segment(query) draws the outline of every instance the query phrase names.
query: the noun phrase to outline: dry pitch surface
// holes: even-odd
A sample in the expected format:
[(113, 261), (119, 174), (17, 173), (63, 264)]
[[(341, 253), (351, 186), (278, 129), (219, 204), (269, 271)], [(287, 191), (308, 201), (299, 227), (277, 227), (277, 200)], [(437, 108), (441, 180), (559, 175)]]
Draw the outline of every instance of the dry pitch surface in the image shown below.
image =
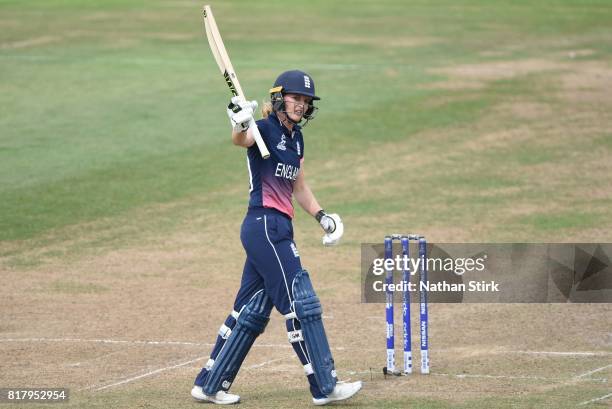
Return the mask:
[[(49, 260), (37, 268), (11, 270), (15, 280), (7, 281), (2, 289), (2, 336), (0, 346), (3, 356), (2, 385), (38, 385), (70, 387), (73, 407), (196, 407), (188, 395), (193, 378), (208, 357), (219, 323), (227, 313), (239, 276), (228, 273), (240, 269), (241, 256), (225, 260), (217, 249), (240, 245), (232, 233), (217, 235), (215, 223), (199, 232), (180, 232), (166, 238), (151, 238), (146, 245), (132, 245), (72, 259)], [(346, 407), (571, 407), (609, 394), (612, 374), (611, 321), (612, 308), (608, 305), (430, 305), (432, 375), (383, 379), (381, 367), (384, 362), (384, 305), (360, 305), (359, 284), (353, 261), (360, 257), (355, 244), (325, 250), (303, 236), (301, 254), (308, 263), (324, 305), (325, 322), (341, 378), (365, 381), (364, 391)], [(244, 407), (309, 407), (309, 397), (298, 360), (286, 340), (283, 320), (276, 313), (265, 333), (257, 341), (232, 389), (243, 396)]]

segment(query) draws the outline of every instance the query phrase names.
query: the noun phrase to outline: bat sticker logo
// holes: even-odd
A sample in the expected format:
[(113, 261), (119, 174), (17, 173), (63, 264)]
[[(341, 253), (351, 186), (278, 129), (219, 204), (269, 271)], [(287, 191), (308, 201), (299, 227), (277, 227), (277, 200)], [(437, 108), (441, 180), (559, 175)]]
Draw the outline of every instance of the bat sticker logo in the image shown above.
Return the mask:
[(229, 88), (233, 95), (237, 97), (238, 93), (232, 80), (232, 79), (227, 71), (224, 72), (224, 77)]

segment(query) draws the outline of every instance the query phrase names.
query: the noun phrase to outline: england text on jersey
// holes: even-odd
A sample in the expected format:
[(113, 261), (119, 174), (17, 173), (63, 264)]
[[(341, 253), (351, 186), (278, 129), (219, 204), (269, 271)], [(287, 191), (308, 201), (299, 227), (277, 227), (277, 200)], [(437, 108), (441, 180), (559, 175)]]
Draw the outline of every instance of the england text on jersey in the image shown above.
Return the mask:
[(299, 167), (297, 167), (287, 164), (282, 163), (278, 163), (276, 167), (275, 176), (295, 181), (297, 177), (299, 171)]

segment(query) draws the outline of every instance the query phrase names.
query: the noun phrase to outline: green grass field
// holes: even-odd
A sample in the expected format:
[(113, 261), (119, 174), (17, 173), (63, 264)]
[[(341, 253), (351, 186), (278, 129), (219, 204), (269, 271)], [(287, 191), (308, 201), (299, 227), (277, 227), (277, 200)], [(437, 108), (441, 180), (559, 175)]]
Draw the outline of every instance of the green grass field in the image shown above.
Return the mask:
[[(347, 232), (340, 248), (321, 248), (319, 227), (302, 210), (296, 211), (296, 240), (330, 318), (326, 324), (342, 377), (367, 381), (362, 394), (342, 407), (494, 408), (585, 407), (606, 407), (611, 398), (589, 402), (610, 393), (612, 372), (612, 309), (609, 305), (432, 305), (432, 376), (386, 381), (368, 371), (384, 364), (382, 306), (359, 304), (359, 243), (378, 242), (391, 231), (419, 231), (433, 242), (606, 242), (612, 241), (612, 4), (608, 1), (461, 1), (410, 1), (212, 2), (218, 25), (247, 96), (262, 102), (279, 72), (299, 67), (312, 75), (321, 98), (318, 116), (305, 130), (307, 180), (324, 207), (342, 215)], [(225, 107), (230, 96), (202, 34), (201, 3), (193, 1), (0, 0), (0, 269), (3, 279), (0, 301), (0, 386), (62, 386), (71, 388), (71, 402), (61, 407), (147, 408), (196, 407), (187, 391), (205, 359), (239, 282), (243, 258), (237, 231), (247, 205), (248, 179), (243, 150), (231, 145)], [(243, 397), (245, 407), (308, 407), (309, 397), (300, 368), (287, 344), (278, 350), (255, 347), (233, 389)], [(283, 344), (286, 337), (282, 320), (276, 315), (260, 343)], [(518, 351), (593, 351), (585, 356), (511, 355)], [(139, 340), (179, 341), (185, 344), (141, 344)]]

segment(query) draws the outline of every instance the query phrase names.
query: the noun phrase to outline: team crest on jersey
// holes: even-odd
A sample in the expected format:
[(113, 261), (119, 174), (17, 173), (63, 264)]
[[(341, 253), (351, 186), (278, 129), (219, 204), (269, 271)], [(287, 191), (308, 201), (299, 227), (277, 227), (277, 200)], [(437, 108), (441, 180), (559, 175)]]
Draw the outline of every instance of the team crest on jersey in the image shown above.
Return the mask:
[(295, 244), (291, 242), (290, 247), (292, 250), (295, 258), (299, 258), (299, 253)]
[(279, 150), (286, 151), (286, 138), (284, 134), (282, 134), (281, 139), (281, 140), (277, 145), (277, 149)]

